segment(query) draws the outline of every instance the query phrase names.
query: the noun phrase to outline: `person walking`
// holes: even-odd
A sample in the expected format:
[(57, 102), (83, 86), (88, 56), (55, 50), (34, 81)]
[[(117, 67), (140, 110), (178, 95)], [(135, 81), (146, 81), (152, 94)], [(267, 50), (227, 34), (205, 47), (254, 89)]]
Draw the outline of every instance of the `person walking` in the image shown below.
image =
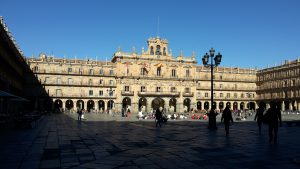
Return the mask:
[(226, 106), (226, 107), (223, 112), (222, 114), (221, 121), (222, 123), (224, 119), (224, 122), (226, 134), (227, 137), (229, 135), (229, 131), (230, 121), (233, 123), (232, 113), (230, 109), (229, 110), (229, 106)]
[(78, 121), (81, 121), (82, 119), (82, 109), (79, 108), (77, 111), (78, 117)]
[[(276, 103), (272, 102), (271, 101), (271, 106), (266, 113), (263, 118), (265, 118), (269, 126), (269, 141), (271, 144), (273, 140), (275, 145), (276, 143), (277, 145), (277, 139), (279, 123), (281, 127), (282, 125), (281, 113), (280, 111), (276, 105)], [(273, 138), (273, 134), (274, 132), (274, 136)]]
[(265, 112), (264, 106), (261, 104), (260, 103), (258, 110), (257, 108), (256, 114), (254, 120), (258, 122), (257, 123), (259, 128), (259, 134), (261, 134), (261, 128), (263, 120), (264, 110)]
[(155, 113), (156, 123), (156, 129), (158, 125), (161, 127), (162, 111), (161, 113), (162, 107), (159, 108), (158, 107)]

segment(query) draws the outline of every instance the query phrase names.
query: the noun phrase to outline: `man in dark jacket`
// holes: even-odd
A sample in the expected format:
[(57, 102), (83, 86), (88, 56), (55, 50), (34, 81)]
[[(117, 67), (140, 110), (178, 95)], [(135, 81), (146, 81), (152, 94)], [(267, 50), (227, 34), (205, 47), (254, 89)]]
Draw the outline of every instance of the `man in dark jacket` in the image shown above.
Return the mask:
[(224, 119), (224, 122), (226, 134), (227, 137), (229, 133), (230, 120), (233, 124), (233, 122), (232, 113), (230, 109), (229, 110), (229, 106), (226, 106), (226, 107), (223, 112), (222, 114), (221, 121), (222, 123)]
[(257, 122), (259, 129), (259, 133), (261, 133), (261, 127), (263, 120), (263, 115), (265, 110), (262, 104), (260, 104), (258, 109), (257, 110), (254, 120), (257, 120)]
[(280, 110), (277, 108), (276, 103), (272, 102), (270, 107), (267, 112), (264, 116), (265, 120), (266, 118), (269, 125), (269, 142), (271, 143), (273, 140), (273, 131), (274, 133), (274, 144), (277, 144), (277, 137), (279, 124), (277, 123), (280, 122), (280, 126), (282, 125), (281, 114)]

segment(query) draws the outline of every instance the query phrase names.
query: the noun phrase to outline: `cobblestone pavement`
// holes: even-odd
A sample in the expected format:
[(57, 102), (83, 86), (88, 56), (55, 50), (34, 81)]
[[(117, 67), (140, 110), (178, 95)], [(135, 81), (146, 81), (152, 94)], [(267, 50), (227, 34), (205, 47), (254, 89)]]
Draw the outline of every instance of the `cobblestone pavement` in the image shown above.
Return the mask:
[(278, 145), (268, 143), (267, 126), (263, 126), (263, 132), (259, 135), (255, 122), (237, 122), (232, 125), (230, 129), (230, 135), (226, 137), (223, 125), (219, 123), (218, 130), (212, 131), (207, 129), (207, 122), (183, 121), (170, 121), (159, 128), (155, 128), (154, 121), (95, 121), (87, 120), (80, 122), (77, 121), (75, 115), (66, 115), (62, 114), (57, 115), (46, 116), (35, 129), (24, 129), (5, 131), (1, 131), (0, 136), (0, 169), (7, 169), (14, 168), (27, 169), (43, 168), (41, 169), (68, 168), (80, 169), (87, 168), (128, 168), (132, 169), (137, 168), (145, 169), (168, 168), (203, 168), (207, 169), (215, 168), (219, 169), (228, 168), (283, 168), (287, 169), (292, 168), (300, 168), (299, 160), (300, 158), (300, 130), (299, 126), (288, 127), (285, 123), (279, 130)]

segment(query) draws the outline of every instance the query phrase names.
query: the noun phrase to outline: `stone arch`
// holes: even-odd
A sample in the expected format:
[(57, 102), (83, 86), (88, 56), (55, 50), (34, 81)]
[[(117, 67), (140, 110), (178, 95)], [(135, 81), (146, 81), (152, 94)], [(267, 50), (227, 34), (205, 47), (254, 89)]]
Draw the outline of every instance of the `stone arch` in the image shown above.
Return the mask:
[(189, 98), (185, 98), (183, 102), (184, 109), (186, 105), (187, 108), (187, 112), (189, 112), (191, 108), (191, 100)]
[(100, 112), (104, 112), (105, 110), (105, 102), (103, 100), (99, 100), (98, 103), (98, 109)]
[(202, 104), (199, 100), (197, 103), (197, 110), (201, 110), (202, 108)]
[(241, 102), (240, 105), (240, 110), (244, 110), (245, 106), (244, 102)]
[(54, 108), (55, 112), (60, 112), (62, 108), (63, 104), (63, 103), (60, 99), (56, 99), (58, 100), (55, 100), (54, 104)]
[(83, 109), (84, 107), (84, 101), (82, 100), (78, 100), (76, 103), (76, 107), (79, 109)]
[(72, 110), (70, 109), (74, 108), (74, 104), (72, 100), (67, 100), (65, 104), (65, 106), (67, 110)]
[(177, 100), (175, 98), (171, 98), (169, 101), (169, 107), (172, 107), (174, 112), (176, 112), (176, 110)]
[(160, 107), (163, 107), (164, 109), (165, 105), (165, 101), (161, 98), (158, 97), (158, 98), (153, 99), (151, 104), (151, 108), (154, 110), (155, 110)]
[(238, 104), (239, 103), (235, 102), (233, 104), (233, 109), (235, 112), (238, 108)]
[(142, 110), (147, 112), (146, 107), (147, 109), (147, 99), (144, 97), (143, 97), (139, 99), (139, 103), (138, 108), (139, 106), (139, 111)]
[(107, 103), (107, 109), (110, 110), (114, 107), (114, 101), (113, 100), (109, 100)]
[(224, 109), (224, 103), (223, 102), (219, 102), (219, 109), (222, 110)]
[(126, 97), (124, 98), (123, 98), (122, 103), (122, 107), (125, 111), (126, 110), (131, 107), (131, 98), (127, 97)]
[(209, 109), (209, 102), (207, 101), (205, 102), (204, 103), (204, 109), (207, 110)]
[(88, 100), (87, 105), (87, 111), (89, 112), (95, 108), (95, 104), (93, 100)]

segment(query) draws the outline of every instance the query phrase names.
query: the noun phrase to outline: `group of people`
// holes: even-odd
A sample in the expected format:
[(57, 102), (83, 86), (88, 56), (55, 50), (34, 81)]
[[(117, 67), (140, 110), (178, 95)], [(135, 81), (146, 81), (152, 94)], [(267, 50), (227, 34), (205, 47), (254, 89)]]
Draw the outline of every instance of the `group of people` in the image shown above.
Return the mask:
[[(265, 110), (263, 105), (259, 105), (259, 107), (257, 110), (254, 120), (256, 120), (258, 125), (259, 131), (259, 133), (261, 133), (262, 123), (264, 123), (268, 124), (269, 128), (269, 142), (272, 143), (277, 144), (277, 140), (278, 130), (279, 126), (282, 126), (281, 112), (280, 111), (276, 105), (276, 103), (271, 103), (271, 107), (267, 110)], [(227, 105), (222, 114), (221, 121), (222, 122), (224, 121), (226, 136), (228, 136), (230, 123), (233, 123), (232, 113), (228, 106)]]

